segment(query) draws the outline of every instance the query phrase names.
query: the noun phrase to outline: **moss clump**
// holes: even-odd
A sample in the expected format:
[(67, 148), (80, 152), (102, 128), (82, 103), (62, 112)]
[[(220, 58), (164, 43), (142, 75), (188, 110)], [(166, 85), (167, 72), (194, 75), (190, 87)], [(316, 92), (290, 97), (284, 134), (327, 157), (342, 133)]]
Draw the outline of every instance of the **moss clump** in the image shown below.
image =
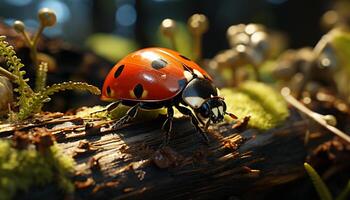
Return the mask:
[[(262, 83), (253, 82), (249, 81), (242, 84), (236, 89), (230, 89), (226, 88), (221, 90), (221, 96), (223, 96), (227, 105), (227, 110), (235, 114), (240, 118), (250, 115), (251, 117), (248, 125), (251, 127), (260, 129), (265, 130), (272, 128), (278, 125), (284, 121), (288, 117), (289, 113), (286, 103), (281, 95), (272, 88)], [(229, 121), (232, 120), (228, 117), (224, 118)]]
[[(146, 110), (140, 109), (137, 114), (135, 120), (151, 120), (156, 118), (161, 114), (166, 114), (166, 109), (148, 110)], [(118, 119), (124, 116), (130, 107), (122, 105), (119, 105), (118, 108), (109, 113), (109, 117), (112, 119)]]
[(27, 190), (32, 186), (42, 186), (46, 184), (56, 182), (60, 189), (67, 193), (71, 193), (74, 192), (74, 186), (68, 177), (73, 171), (74, 167), (74, 163), (73, 159), (62, 154), (56, 144), (50, 147), (44, 152), (40, 152), (33, 148), (23, 149), (21, 150), (14, 148), (10, 141), (4, 140), (0, 140), (0, 199), (2, 200), (11, 199), (18, 192)]

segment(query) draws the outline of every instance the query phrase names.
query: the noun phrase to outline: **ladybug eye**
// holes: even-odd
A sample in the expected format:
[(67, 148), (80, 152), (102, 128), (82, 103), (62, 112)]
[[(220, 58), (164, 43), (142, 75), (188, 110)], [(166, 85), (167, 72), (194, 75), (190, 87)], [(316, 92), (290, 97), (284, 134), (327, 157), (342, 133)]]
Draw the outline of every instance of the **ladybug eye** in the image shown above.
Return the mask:
[(206, 118), (209, 117), (210, 113), (210, 111), (209, 107), (206, 103), (202, 105), (199, 109), (199, 111), (202, 117)]

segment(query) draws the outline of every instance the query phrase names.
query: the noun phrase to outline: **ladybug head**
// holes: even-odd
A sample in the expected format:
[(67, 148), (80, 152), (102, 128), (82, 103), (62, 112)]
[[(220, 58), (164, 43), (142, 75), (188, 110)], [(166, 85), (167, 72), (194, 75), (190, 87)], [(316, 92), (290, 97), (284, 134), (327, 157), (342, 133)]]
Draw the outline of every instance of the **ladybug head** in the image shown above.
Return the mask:
[(223, 121), (224, 117), (224, 116), (226, 113), (226, 105), (223, 98), (219, 97), (215, 96), (217, 97), (212, 97), (208, 99), (197, 109), (195, 111), (200, 118), (204, 119), (208, 119), (213, 123), (217, 123)]

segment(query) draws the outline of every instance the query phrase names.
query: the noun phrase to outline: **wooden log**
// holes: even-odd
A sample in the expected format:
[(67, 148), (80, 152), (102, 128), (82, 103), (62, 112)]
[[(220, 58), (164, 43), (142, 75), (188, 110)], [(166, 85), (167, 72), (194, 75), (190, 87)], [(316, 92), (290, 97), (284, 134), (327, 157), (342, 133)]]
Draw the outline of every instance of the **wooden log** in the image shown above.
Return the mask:
[[(76, 116), (67, 116), (56, 114), (47, 115), (46, 119), (36, 120), (27, 123), (11, 126), (1, 125), (0, 130), (0, 137), (9, 137), (14, 130), (26, 130), (40, 126), (47, 127), (56, 137), (58, 144), (63, 150), (65, 154), (73, 156), (76, 162), (76, 175), (74, 179), (76, 187), (75, 198), (82, 199), (200, 199), (213, 198), (217, 199), (243, 195), (258, 190), (263, 190), (295, 180), (304, 174), (303, 165), (306, 154), (303, 142), (304, 134), (308, 125), (293, 109), (292, 114), (283, 126), (263, 132), (253, 129), (244, 129), (243, 125), (232, 128), (232, 124), (224, 124), (212, 128), (208, 135), (210, 139), (209, 145), (205, 144), (200, 136), (187, 118), (176, 119), (174, 122), (173, 133), (169, 146), (160, 148), (163, 138), (163, 133), (161, 129), (162, 118), (153, 121), (132, 123), (118, 130), (112, 130), (107, 126), (109, 122), (102, 119), (82, 119)], [(52, 197), (57, 191), (49, 187), (42, 189), (33, 189), (30, 193), (29, 198), (42, 195)], [(28, 193), (17, 196), (19, 198), (28, 198)], [(44, 190), (49, 191), (43, 194)]]

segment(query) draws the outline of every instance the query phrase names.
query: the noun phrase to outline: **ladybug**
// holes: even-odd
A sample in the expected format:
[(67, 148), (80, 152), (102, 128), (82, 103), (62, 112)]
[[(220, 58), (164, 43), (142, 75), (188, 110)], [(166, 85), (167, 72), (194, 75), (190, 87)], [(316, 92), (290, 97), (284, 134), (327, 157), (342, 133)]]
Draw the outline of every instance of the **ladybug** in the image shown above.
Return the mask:
[(208, 73), (188, 58), (175, 51), (164, 48), (145, 48), (132, 53), (126, 56), (111, 69), (104, 82), (101, 99), (108, 101), (114, 101), (113, 105), (107, 106), (107, 110), (111, 110), (121, 104), (131, 107), (124, 116), (114, 123), (113, 128), (117, 128), (135, 117), (139, 109), (144, 109), (149, 110), (163, 108), (167, 108), (167, 118), (161, 128), (166, 132), (165, 143), (169, 142), (174, 112), (173, 107), (183, 114), (190, 117), (193, 124), (197, 130), (207, 142), (209, 142), (205, 132), (210, 124), (221, 122), (226, 114), (236, 119), (234, 115), (226, 112), (226, 105), (223, 98), (218, 95), (218, 89), (212, 84), (212, 79)]

